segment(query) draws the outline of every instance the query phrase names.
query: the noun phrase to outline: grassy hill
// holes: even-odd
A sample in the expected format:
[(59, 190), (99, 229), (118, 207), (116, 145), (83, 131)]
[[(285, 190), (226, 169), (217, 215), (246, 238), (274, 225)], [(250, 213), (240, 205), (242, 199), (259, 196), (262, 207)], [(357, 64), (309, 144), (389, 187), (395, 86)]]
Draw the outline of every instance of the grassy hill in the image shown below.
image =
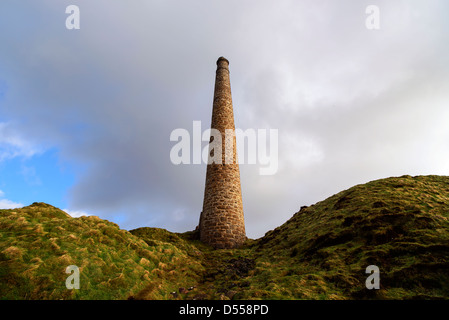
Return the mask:
[[(285, 223), (256, 240), (248, 240), (242, 248), (231, 250), (214, 250), (198, 241), (195, 232), (175, 233), (155, 228), (141, 228), (129, 231), (122, 230), (114, 223), (94, 217), (72, 218), (62, 211), (48, 204), (36, 203), (20, 209), (0, 210), (0, 298), (5, 299), (449, 299), (449, 177), (435, 176), (404, 176), (374, 181), (348, 189), (310, 207), (303, 207)], [(364, 286), (367, 275), (364, 270), (370, 264), (380, 268), (380, 290), (369, 290)], [(80, 290), (68, 290), (65, 286), (67, 265), (77, 265), (80, 269)]]
[[(256, 250), (262, 259), (277, 266), (279, 276), (275, 281), (279, 291), (288, 296), (319, 298), (375, 298), (390, 299), (435, 298), (449, 299), (449, 177), (431, 176), (422, 176), (416, 177), (404, 176), (399, 178), (392, 178), (374, 181), (348, 189), (310, 207), (302, 209), (283, 225), (268, 233), (257, 241)], [(367, 290), (365, 286), (365, 268), (369, 265), (375, 265), (380, 268), (381, 290)]]
[[(167, 283), (176, 283), (181, 286), (191, 279), (194, 280), (203, 269), (200, 263), (190, 257), (188, 251), (178, 248), (175, 244), (159, 241), (156, 237), (150, 245), (140, 238), (120, 228), (114, 223), (93, 216), (76, 218), (72, 218), (62, 211), (45, 203), (35, 203), (30, 206), (12, 210), (0, 210), (0, 298), (5, 299), (125, 299), (140, 292), (151, 284), (161, 289), (152, 298), (162, 299), (169, 298), (164, 289)], [(68, 276), (65, 272), (68, 265), (77, 265), (80, 270), (80, 290), (68, 290), (65, 285), (65, 281)]]

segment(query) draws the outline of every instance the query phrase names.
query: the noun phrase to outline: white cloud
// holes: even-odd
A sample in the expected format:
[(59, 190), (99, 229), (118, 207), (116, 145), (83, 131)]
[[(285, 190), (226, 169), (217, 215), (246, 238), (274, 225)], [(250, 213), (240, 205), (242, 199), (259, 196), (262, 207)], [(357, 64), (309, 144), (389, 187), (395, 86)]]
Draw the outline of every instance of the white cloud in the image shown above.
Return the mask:
[(83, 216), (90, 216), (90, 214), (84, 211), (77, 210), (61, 209), (65, 212), (71, 216), (71, 217), (76, 218)]
[(20, 208), (24, 206), (23, 204), (14, 202), (10, 200), (6, 199), (0, 199), (0, 209), (9, 209)]
[(20, 208), (24, 206), (23, 204), (11, 201), (12, 200), (4, 199), (5, 195), (5, 194), (1, 189), (0, 191), (0, 209), (9, 209)]
[(19, 134), (10, 123), (4, 122), (0, 122), (0, 161), (17, 157), (30, 157), (42, 151), (37, 147), (28, 141)]

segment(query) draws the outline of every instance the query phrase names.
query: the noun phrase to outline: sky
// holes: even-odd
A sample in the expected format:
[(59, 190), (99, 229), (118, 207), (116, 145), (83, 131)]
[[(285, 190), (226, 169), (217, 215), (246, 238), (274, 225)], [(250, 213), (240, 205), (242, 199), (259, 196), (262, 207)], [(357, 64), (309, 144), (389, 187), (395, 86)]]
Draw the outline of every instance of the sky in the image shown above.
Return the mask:
[[(1, 0), (0, 5), (0, 208), (14, 208), (44, 201), (77, 216), (88, 214), (112, 221), (127, 230), (139, 227), (160, 227), (177, 233), (192, 230), (197, 226), (202, 207), (206, 169), (206, 164), (172, 164), (169, 153), (175, 143), (169, 139), (173, 129), (182, 128), (192, 132), (193, 121), (201, 121), (203, 131), (210, 126), (217, 57), (229, 59), (235, 126), (243, 130), (278, 129), (278, 170), (273, 175), (260, 175), (260, 163), (239, 165), (247, 236), (254, 239), (282, 224), (303, 206), (313, 204), (354, 185), (392, 176), (410, 175), (449, 174), (449, 2), (442, 0), (419, 1), (415, 0), (392, 1), (380, 0), (247, 1), (59, 0)], [(80, 29), (67, 29), (68, 5), (79, 7)], [(366, 9), (371, 5), (378, 7), (377, 28), (366, 27), (373, 17)]]

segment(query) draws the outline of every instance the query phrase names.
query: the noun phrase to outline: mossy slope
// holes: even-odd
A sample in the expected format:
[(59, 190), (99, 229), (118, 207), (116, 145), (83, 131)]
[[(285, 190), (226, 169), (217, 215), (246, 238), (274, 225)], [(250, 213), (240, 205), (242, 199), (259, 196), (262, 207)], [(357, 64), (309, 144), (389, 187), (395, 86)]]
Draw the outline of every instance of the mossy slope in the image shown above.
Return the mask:
[[(0, 210), (0, 298), (5, 299), (124, 299), (132, 297), (148, 287), (149, 282), (155, 285), (149, 297), (161, 299), (167, 298), (164, 288), (167, 283), (184, 283), (186, 279), (195, 278), (196, 271), (201, 271), (202, 266), (193, 260), (182, 250), (172, 243), (161, 242), (156, 245), (149, 245), (143, 240), (127, 231), (121, 229), (115, 224), (94, 216), (75, 218), (70, 217), (64, 212), (50, 205), (42, 203), (35, 203), (30, 206), (19, 209), (7, 210)], [(65, 280), (69, 276), (65, 271), (68, 265), (77, 265), (80, 271), (80, 290), (68, 290), (65, 285)]]
[[(403, 177), (374, 181), (348, 189), (312, 206), (302, 209), (283, 225), (269, 232), (262, 238), (258, 240), (255, 249), (260, 259), (275, 265), (282, 276), (275, 277), (275, 283), (280, 287), (286, 282), (286, 296), (313, 298), (334, 298), (338, 299), (365, 298), (405, 299), (412, 298), (449, 298), (449, 177), (433, 176)], [(380, 268), (381, 290), (367, 290), (365, 284), (366, 277), (365, 270), (368, 265), (376, 265)]]
[[(241, 249), (227, 250), (214, 250), (195, 239), (196, 232), (180, 234), (157, 228), (141, 228), (129, 231), (121, 230), (116, 224), (94, 217), (72, 218), (62, 211), (47, 204), (39, 203), (20, 209), (0, 210), (0, 297), (4, 299), (373, 299), (449, 299), (449, 177), (435, 176), (404, 176), (374, 181), (348, 189), (310, 207), (304, 207), (285, 223), (258, 240), (249, 240)], [(80, 290), (67, 290), (65, 267), (73, 264), (81, 268)], [(380, 290), (369, 290), (365, 288), (366, 268), (371, 264), (380, 268)]]

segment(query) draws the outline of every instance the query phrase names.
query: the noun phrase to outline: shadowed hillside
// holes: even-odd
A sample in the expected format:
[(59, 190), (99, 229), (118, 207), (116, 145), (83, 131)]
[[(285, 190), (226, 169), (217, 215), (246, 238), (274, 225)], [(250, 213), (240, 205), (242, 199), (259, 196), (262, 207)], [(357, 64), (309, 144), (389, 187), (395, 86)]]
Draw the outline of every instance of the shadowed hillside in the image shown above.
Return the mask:
[[(416, 177), (405, 176), (374, 181), (348, 189), (310, 207), (303, 208), (284, 224), (258, 240), (255, 250), (262, 260), (275, 264), (282, 275), (275, 280), (278, 284), (295, 282), (298, 287), (315, 288), (313, 295), (319, 292), (322, 298), (367, 298), (371, 297), (400, 299), (405, 298), (449, 298), (449, 177), (433, 176), (422, 176)], [(370, 265), (375, 265), (380, 268), (381, 290), (366, 290), (365, 285), (366, 276), (365, 268)]]
[[(256, 240), (248, 239), (242, 249), (214, 250), (198, 241), (194, 232), (179, 234), (156, 228), (141, 228), (129, 231), (121, 230), (116, 224), (94, 217), (72, 218), (62, 211), (47, 204), (37, 203), (20, 209), (0, 210), (0, 298), (5, 299), (427, 299), (449, 299), (449, 177), (435, 176), (405, 176), (374, 181), (348, 189), (310, 207), (304, 207), (285, 223)], [(69, 264), (80, 267), (80, 290), (68, 290), (65, 286), (65, 269)], [(367, 290), (365, 268), (374, 264), (380, 268), (380, 290)]]

